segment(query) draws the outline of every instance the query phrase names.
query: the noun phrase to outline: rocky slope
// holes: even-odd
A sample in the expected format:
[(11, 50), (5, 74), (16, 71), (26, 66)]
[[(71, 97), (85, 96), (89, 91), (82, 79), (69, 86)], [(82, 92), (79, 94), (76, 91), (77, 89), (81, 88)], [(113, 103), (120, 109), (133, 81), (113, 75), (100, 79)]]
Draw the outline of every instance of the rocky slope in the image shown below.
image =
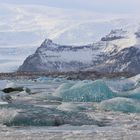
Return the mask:
[(115, 29), (117, 30), (112, 30), (109, 34), (104, 37), (99, 41), (95, 43), (83, 46), (68, 46), (60, 45), (53, 43), (50, 39), (46, 39), (33, 55), (29, 56), (24, 62), (22, 66), (20, 67), (18, 71), (22, 71), (26, 72), (37, 71), (60, 72), (77, 71), (83, 70), (83, 71), (87, 70), (91, 70), (103, 72), (110, 72), (108, 73), (117, 72), (122, 72), (139, 73), (140, 71), (140, 62), (139, 64), (140, 56), (140, 48), (139, 41), (140, 35), (139, 31), (135, 32), (129, 32), (122, 29)]

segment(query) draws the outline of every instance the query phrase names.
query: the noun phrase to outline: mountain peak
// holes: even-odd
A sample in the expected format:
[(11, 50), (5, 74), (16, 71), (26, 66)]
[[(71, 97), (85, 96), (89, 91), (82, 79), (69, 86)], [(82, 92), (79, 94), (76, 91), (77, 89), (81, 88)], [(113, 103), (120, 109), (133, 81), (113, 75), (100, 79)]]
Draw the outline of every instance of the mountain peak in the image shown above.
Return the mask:
[(45, 39), (45, 40), (42, 44), (41, 46), (48, 46), (49, 44), (49, 46), (54, 43), (53, 42), (51, 39)]
[(107, 35), (105, 37), (101, 38), (101, 41), (114, 41), (112, 40), (122, 39), (127, 37), (127, 31), (125, 31), (122, 29), (114, 29), (116, 30), (111, 30), (111, 32)]

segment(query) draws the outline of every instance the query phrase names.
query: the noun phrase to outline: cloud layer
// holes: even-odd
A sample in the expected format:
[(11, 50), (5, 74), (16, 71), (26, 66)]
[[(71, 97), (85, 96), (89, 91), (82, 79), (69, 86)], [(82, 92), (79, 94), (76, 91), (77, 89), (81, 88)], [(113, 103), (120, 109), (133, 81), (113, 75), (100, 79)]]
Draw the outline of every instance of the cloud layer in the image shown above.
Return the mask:
[(140, 8), (139, 10), (140, 5), (140, 1), (138, 0), (0, 0), (0, 3), (8, 3), (25, 4), (37, 4), (50, 6), (55, 7), (63, 8), (68, 9), (68, 8), (73, 9), (78, 9), (94, 11), (98, 12), (115, 13), (133, 13), (140, 12)]

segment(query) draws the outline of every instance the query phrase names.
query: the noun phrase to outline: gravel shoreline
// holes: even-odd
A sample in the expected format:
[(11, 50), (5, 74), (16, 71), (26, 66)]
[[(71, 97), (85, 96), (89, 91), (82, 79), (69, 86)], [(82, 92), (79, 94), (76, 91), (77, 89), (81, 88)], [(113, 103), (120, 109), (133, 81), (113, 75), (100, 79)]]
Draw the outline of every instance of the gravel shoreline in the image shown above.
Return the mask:
[(78, 72), (63, 72), (59, 73), (55, 72), (54, 73), (46, 72), (21, 72), (5, 73), (0, 73), (0, 79), (23, 79), (21, 78), (28, 79), (33, 79), (37, 78), (41, 76), (45, 76), (55, 78), (59, 77), (61, 78), (65, 78), (69, 80), (95, 80), (101, 78), (99, 79), (104, 78), (118, 78), (123, 77), (128, 78), (136, 75), (136, 74), (124, 72), (118, 73), (101, 73), (93, 71), (80, 71)]

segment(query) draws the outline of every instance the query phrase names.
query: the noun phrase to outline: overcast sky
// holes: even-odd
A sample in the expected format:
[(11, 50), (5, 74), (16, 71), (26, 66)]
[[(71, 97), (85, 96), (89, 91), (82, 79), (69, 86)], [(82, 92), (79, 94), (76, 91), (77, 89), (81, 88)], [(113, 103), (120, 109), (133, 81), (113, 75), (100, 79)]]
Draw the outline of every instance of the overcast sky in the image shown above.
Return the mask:
[(140, 12), (140, 0), (0, 0), (0, 3), (8, 3), (25, 4), (38, 4), (43, 5), (56, 7), (60, 8), (64, 8), (69, 9), (67, 8), (74, 9), (90, 10), (98, 12), (115, 13), (136, 13)]

